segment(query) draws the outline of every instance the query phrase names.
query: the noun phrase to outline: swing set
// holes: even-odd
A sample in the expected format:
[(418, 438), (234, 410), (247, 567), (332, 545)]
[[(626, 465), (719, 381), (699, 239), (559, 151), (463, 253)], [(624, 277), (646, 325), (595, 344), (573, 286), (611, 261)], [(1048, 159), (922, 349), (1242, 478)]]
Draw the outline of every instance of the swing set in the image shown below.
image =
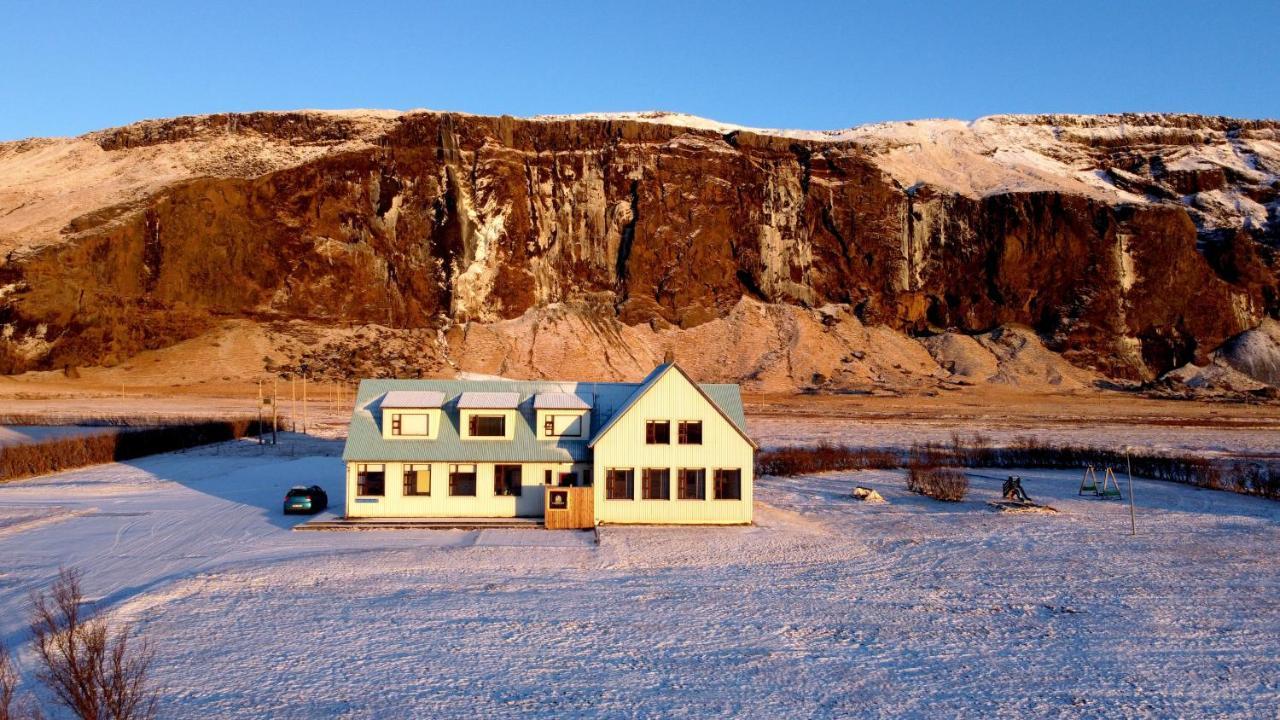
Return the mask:
[(1084, 471), (1078, 494), (1082, 496), (1089, 494), (1105, 499), (1124, 499), (1117, 479), (1110, 466), (1106, 467), (1103, 479), (1099, 482), (1093, 465), (1087, 465)]

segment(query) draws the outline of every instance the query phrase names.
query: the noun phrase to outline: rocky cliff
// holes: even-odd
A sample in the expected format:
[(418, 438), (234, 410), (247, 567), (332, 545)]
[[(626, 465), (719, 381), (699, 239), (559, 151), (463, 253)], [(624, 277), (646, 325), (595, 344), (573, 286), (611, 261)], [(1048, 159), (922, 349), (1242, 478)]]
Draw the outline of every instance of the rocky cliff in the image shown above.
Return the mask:
[[(869, 350), (911, 359), (909, 372), (944, 380), (957, 372), (942, 337), (1013, 337), (1046, 347), (1089, 375), (1148, 380), (1188, 363), (1205, 364), (1222, 344), (1280, 314), (1280, 123), (1192, 116), (1012, 117), (879, 125), (826, 134), (752, 130), (663, 114), (521, 119), (438, 113), (299, 112), (204, 116), (151, 121), (66, 140), (28, 140), (0, 145), (0, 372), (118, 363), (142, 350), (166, 347), (240, 318), (278, 329), (370, 326), (374, 334), (342, 351), (375, 359), (398, 336), (401, 357), (359, 370), (438, 373), (467, 369), (530, 375), (626, 376), (672, 347), (714, 377), (770, 381), (765, 389), (885, 382), (904, 362), (865, 357)], [(318, 353), (315, 343), (301, 343), (285, 361)], [(900, 340), (866, 340), (892, 330)], [(883, 343), (913, 346), (889, 354)]]

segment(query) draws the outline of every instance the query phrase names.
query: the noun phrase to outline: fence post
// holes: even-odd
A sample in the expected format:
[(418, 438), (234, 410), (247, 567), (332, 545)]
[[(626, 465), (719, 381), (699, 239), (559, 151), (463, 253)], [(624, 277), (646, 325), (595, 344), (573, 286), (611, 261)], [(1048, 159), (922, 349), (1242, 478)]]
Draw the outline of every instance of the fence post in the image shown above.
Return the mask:
[(1136, 522), (1134, 504), (1134, 499), (1132, 475), (1130, 453), (1130, 449), (1127, 445), (1125, 449), (1126, 455), (1126, 461), (1129, 490), (1129, 498), (1131, 526), (1131, 536), (1136, 536)]

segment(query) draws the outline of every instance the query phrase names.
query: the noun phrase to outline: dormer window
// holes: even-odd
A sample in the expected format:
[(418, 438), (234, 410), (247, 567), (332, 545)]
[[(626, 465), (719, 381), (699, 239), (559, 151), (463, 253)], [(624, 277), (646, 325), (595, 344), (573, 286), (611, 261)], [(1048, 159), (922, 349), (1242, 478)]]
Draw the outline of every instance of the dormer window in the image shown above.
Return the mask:
[(546, 414), (544, 421), (543, 433), (545, 437), (581, 437), (582, 416), (577, 414)]
[(391, 415), (391, 435), (396, 436), (429, 436), (429, 417), (424, 414), (404, 414), (396, 413)]
[(500, 438), (506, 436), (506, 415), (472, 415), (469, 419), (469, 427), (468, 432), (471, 437), (496, 437)]

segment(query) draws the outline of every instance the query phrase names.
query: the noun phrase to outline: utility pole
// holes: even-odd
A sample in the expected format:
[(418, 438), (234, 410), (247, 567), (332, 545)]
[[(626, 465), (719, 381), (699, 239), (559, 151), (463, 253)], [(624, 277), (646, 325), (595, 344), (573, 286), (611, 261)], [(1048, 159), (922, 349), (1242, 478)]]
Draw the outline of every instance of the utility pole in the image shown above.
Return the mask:
[(256, 432), (259, 446), (263, 444), (263, 421), (262, 417), (263, 397), (263, 391), (261, 377), (258, 382), (257, 415), (257, 423)]
[(273, 376), (272, 401), (272, 445), (278, 445), (278, 376)]
[(291, 400), (290, 411), (290, 416), (291, 432), (297, 433), (297, 412), (296, 373), (290, 372), (290, 379)]
[(1126, 445), (1126, 461), (1129, 491), (1129, 498), (1131, 526), (1131, 536), (1136, 536), (1136, 519), (1134, 505), (1134, 496), (1130, 452), (1130, 448)]
[(307, 368), (304, 364), (302, 367), (301, 390), (302, 412), (303, 424), (302, 433), (307, 435), (308, 429), (307, 385)]

